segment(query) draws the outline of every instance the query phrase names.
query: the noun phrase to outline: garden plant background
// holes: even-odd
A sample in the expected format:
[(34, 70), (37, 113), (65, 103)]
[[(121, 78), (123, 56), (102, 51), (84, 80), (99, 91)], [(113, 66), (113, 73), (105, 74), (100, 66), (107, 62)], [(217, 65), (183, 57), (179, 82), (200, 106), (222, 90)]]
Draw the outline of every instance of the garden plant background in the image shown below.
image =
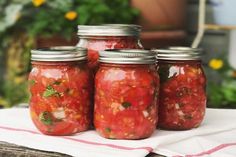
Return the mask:
[(205, 66), (205, 70), (207, 75), (208, 81), (207, 87), (208, 95), (208, 105), (209, 107), (220, 108), (236, 108), (236, 69), (233, 68), (229, 65), (227, 56), (220, 56), (217, 58), (213, 58), (209, 61), (208, 65)]

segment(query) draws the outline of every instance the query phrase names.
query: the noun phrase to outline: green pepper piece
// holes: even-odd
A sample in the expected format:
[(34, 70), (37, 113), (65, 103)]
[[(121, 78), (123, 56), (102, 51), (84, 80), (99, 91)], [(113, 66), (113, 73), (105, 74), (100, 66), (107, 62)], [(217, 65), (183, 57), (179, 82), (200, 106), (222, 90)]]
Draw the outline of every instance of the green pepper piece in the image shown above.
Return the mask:
[(62, 83), (60, 81), (56, 81), (52, 84), (56, 85), (60, 85)]
[(127, 102), (123, 102), (122, 105), (124, 108), (127, 108), (131, 106), (131, 103)]
[(43, 124), (48, 125), (52, 125), (53, 123), (52, 116), (50, 112), (46, 111), (45, 111), (41, 113), (40, 112), (39, 119)]

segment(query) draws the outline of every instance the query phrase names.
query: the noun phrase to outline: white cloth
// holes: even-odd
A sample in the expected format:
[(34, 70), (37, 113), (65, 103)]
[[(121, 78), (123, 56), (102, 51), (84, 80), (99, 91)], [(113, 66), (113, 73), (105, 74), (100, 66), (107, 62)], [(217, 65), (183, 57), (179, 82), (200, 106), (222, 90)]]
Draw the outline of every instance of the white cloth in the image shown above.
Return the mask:
[(150, 138), (142, 140), (111, 140), (100, 137), (94, 130), (84, 132), (71, 136), (50, 136), (42, 135), (34, 126), (30, 118), (28, 109), (18, 109), (15, 108), (11, 109), (0, 109), (0, 141), (3, 141), (41, 150), (58, 152), (74, 156), (85, 157), (143, 157), (151, 151), (168, 156), (204, 157), (208, 156), (215, 157), (236, 157), (236, 110), (218, 109), (207, 109), (206, 116), (202, 125), (198, 128), (186, 131), (172, 131), (156, 130), (154, 134)]

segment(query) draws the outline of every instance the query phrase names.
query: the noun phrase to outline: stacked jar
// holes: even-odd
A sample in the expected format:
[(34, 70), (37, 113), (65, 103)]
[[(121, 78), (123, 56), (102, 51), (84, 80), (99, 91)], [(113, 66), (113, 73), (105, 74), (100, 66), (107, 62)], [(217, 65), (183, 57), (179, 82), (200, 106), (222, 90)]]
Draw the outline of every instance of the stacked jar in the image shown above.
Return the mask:
[(29, 78), (31, 96), (30, 103), (30, 111), (31, 117), (35, 125), (42, 133), (50, 135), (68, 135), (87, 130), (91, 123), (91, 114), (92, 82), (90, 73), (87, 64), (87, 54), (86, 49), (77, 49), (65, 47), (54, 47), (56, 48), (31, 50), (32, 56), (31, 58), (33, 67), (30, 73)]
[(155, 53), (145, 50), (112, 50), (100, 51), (100, 60), (99, 58), (100, 66), (96, 74), (95, 81), (95, 97), (94, 120), (94, 124), (96, 129), (101, 136), (114, 139), (140, 139), (149, 137), (156, 128), (157, 118), (157, 105), (159, 89), (159, 77), (156, 70), (155, 61), (156, 63)]
[(140, 35), (141, 28), (139, 25), (117, 24), (109, 24), (105, 25), (96, 25), (92, 26), (84, 25), (79, 25), (78, 28), (78, 32), (77, 34), (79, 38), (79, 43), (75, 46), (80, 47), (82, 47), (87, 49), (88, 59), (88, 66), (92, 73), (95, 78), (95, 74), (98, 69), (99, 65), (98, 58), (99, 60), (99, 51), (105, 50), (108, 49), (142, 49), (143, 47), (141, 44), (139, 37)]
[(185, 47), (171, 47), (168, 49), (160, 49), (156, 50), (158, 58), (160, 79), (160, 91), (159, 118), (159, 122), (158, 126), (163, 129), (178, 130), (185, 130), (194, 128), (199, 126), (202, 121), (204, 117), (206, 106), (206, 78), (202, 66), (200, 58), (201, 56), (201, 49), (197, 49)]
[(95, 73), (98, 68), (98, 63), (99, 53), (97, 52), (107, 49), (142, 49), (143, 47), (140, 42), (139, 35), (140, 35), (141, 27), (138, 25), (113, 24), (112, 24), (109, 24), (105, 25), (99, 25), (95, 26), (81, 25), (78, 26), (78, 31), (79, 41), (77, 45), (77, 47), (81, 47), (89, 49), (88, 50), (88, 64), (90, 69), (92, 69), (94, 73)]

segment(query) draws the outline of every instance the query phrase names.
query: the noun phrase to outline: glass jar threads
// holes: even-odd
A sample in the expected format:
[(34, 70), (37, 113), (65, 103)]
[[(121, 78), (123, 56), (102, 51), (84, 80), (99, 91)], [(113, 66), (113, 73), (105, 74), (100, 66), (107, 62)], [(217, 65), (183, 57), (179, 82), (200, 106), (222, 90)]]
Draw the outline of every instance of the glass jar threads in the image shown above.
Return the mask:
[(200, 57), (201, 57), (201, 50), (185, 47), (170, 47), (169, 49), (165, 49), (153, 50), (158, 52), (158, 57), (160, 80), (159, 122), (158, 125), (160, 128), (174, 130), (184, 130), (194, 128), (199, 126), (202, 121), (204, 117), (206, 105), (206, 78), (204, 72), (202, 68)]
[(79, 47), (83, 47), (88, 49), (88, 64), (90, 68), (96, 71), (98, 67), (98, 60), (99, 56), (98, 51), (108, 49), (141, 49), (142, 47), (139, 38), (141, 27), (137, 25), (133, 25), (113, 24), (109, 24), (105, 25), (92, 26), (84, 25), (79, 25), (78, 27), (78, 31), (79, 41), (77, 45)]
[(94, 124), (97, 132), (102, 136), (106, 138), (119, 139), (140, 139), (148, 137), (152, 134), (156, 127), (157, 119), (157, 98), (159, 91), (159, 77), (156, 70), (155, 61), (155, 53), (145, 50), (139, 50), (136, 49), (132, 50), (112, 50), (100, 51), (100, 66), (96, 74), (95, 81), (95, 97), (94, 120)]
[(86, 49), (78, 48), (77, 49), (69, 47), (54, 47), (56, 48), (38, 49), (31, 51), (32, 69), (29, 76), (30, 90), (31, 94), (30, 105), (30, 113), (34, 124), (42, 133), (50, 135), (68, 135), (89, 129), (91, 121), (91, 102), (92, 94), (91, 96), (92, 84), (90, 74), (86, 62), (87, 58)]

